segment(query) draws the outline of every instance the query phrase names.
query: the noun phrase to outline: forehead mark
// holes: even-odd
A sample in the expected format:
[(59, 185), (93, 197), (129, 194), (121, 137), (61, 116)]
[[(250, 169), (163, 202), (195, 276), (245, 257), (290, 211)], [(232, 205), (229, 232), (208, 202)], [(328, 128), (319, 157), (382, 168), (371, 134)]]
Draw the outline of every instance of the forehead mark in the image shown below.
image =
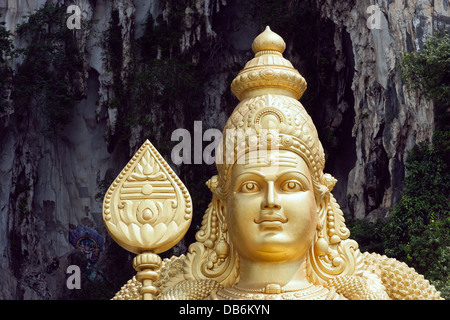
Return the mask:
[(244, 169), (248, 169), (266, 167), (277, 167), (280, 165), (287, 167), (296, 167), (298, 163), (298, 159), (294, 155), (288, 154), (275, 154), (263, 155), (259, 154), (255, 155), (249, 155), (248, 161), (244, 165)]

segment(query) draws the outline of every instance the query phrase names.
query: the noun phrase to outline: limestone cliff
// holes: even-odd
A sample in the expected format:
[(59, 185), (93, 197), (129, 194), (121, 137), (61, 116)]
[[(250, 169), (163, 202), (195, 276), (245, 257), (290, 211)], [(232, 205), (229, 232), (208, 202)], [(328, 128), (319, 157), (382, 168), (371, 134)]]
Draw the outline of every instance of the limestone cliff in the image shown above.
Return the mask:
[[(369, 29), (367, 8), (376, 1), (286, 1), (280, 12), (295, 8), (285, 22), (279, 12), (271, 13), (265, 1), (209, 0), (186, 1), (96, 0), (58, 1), (46, 0), (24, 1), (12, 0), (0, 2), (0, 19), (12, 34), (14, 47), (25, 49), (40, 39), (20, 36), (17, 29), (32, 15), (46, 7), (78, 5), (82, 13), (82, 28), (73, 31), (67, 41), (57, 40), (67, 48), (73, 44), (80, 62), (73, 71), (70, 67), (62, 78), (75, 104), (68, 111), (69, 121), (60, 128), (48, 128), (48, 110), (41, 95), (33, 91), (25, 106), (20, 108), (22, 83), (16, 81), (28, 60), (24, 54), (9, 59), (2, 67), (3, 82), (2, 95), (8, 104), (0, 112), (0, 298), (17, 299), (57, 299), (79, 297), (110, 297), (132, 274), (130, 255), (113, 243), (103, 225), (101, 214), (102, 193), (145, 138), (150, 138), (170, 163), (170, 136), (175, 128), (185, 128), (192, 132), (196, 121), (202, 121), (202, 129), (221, 128), (237, 102), (229, 90), (230, 82), (251, 56), (251, 40), (273, 19), (273, 30), (281, 35), (288, 45), (285, 55), (308, 81), (309, 89), (301, 101), (313, 117), (327, 153), (327, 170), (339, 179), (335, 194), (344, 211), (351, 216), (374, 219), (385, 215), (401, 195), (405, 154), (417, 142), (430, 139), (433, 129), (433, 104), (406, 90), (401, 81), (397, 66), (402, 52), (420, 49), (429, 34), (438, 28), (449, 28), (450, 10), (447, 0), (377, 1), (381, 24), (380, 29)], [(215, 173), (214, 166), (184, 165), (174, 167), (191, 192), (198, 211), (192, 227), (198, 224), (209, 200), (203, 197), (208, 191), (202, 182)], [(82, 265), (84, 280), (81, 292), (66, 288), (66, 269), (69, 264)], [(50, 34), (47, 26), (40, 34)], [(175, 253), (185, 250), (182, 243)], [(50, 75), (58, 74), (49, 68)]]
[[(357, 217), (361, 218), (370, 213), (372, 219), (386, 216), (387, 210), (400, 199), (404, 174), (404, 162), (407, 152), (414, 144), (431, 138), (434, 124), (432, 103), (423, 99), (416, 93), (407, 91), (401, 80), (398, 65), (402, 53), (421, 49), (428, 35), (439, 29), (449, 28), (450, 5), (447, 0), (435, 1), (319, 1), (319, 6), (322, 16), (331, 19), (335, 24), (335, 45), (337, 55), (342, 55), (345, 36), (349, 37), (352, 47), (354, 71), (351, 87), (354, 97), (354, 105), (355, 115), (352, 136), (355, 140), (356, 160), (348, 176), (347, 193), (349, 210)], [(369, 9), (369, 5), (378, 4), (380, 28), (367, 28), (367, 21), (375, 12)]]

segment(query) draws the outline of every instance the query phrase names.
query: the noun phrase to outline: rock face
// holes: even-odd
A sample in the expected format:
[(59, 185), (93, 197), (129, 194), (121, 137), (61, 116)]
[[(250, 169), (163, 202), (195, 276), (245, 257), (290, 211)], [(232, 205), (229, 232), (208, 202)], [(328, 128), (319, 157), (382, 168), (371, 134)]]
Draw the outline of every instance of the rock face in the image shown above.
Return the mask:
[[(24, 61), (21, 57), (8, 60), (7, 66), (0, 66), (9, 72), (3, 90), (8, 92), (9, 107), (0, 111), (0, 299), (33, 299), (110, 298), (133, 273), (130, 262), (133, 257), (116, 245), (108, 236), (101, 218), (102, 193), (146, 137), (161, 147), (170, 139), (172, 131), (160, 124), (148, 131), (141, 122), (134, 126), (124, 142), (120, 136), (126, 113), (111, 102), (118, 98), (117, 83), (128, 79), (136, 61), (136, 41), (146, 35), (148, 15), (152, 15), (155, 26), (174, 23), (174, 16), (182, 18), (176, 28), (176, 53), (165, 53), (166, 47), (157, 47), (155, 59), (183, 55), (201, 72), (201, 93), (195, 103), (198, 107), (171, 113), (171, 128), (185, 128), (192, 131), (194, 120), (202, 121), (202, 130), (213, 128), (222, 129), (237, 101), (230, 93), (229, 86), (233, 78), (252, 54), (250, 50), (252, 40), (262, 29), (258, 19), (249, 20), (246, 2), (215, 0), (188, 1), (186, 6), (170, 6), (170, 2), (134, 0), (23, 1), (14, 0), (0, 3), (1, 20), (12, 33), (16, 49), (31, 45), (16, 35), (17, 27), (43, 6), (58, 5), (65, 7), (75, 3), (82, 11), (83, 28), (74, 32), (83, 65), (79, 81), (72, 81), (83, 97), (70, 112), (70, 122), (55, 136), (42, 135), (44, 117), (35, 101), (27, 113), (19, 109), (9, 97), (14, 90), (13, 76)], [(285, 54), (306, 78), (313, 94), (303, 102), (312, 115), (324, 143), (327, 155), (327, 170), (340, 180), (334, 192), (345, 213), (356, 217), (373, 219), (385, 216), (401, 195), (405, 154), (416, 143), (430, 138), (433, 130), (433, 109), (431, 103), (406, 90), (401, 81), (397, 66), (402, 52), (421, 49), (428, 34), (439, 28), (449, 28), (450, 10), (447, 1), (378, 1), (380, 29), (368, 29), (367, 22), (371, 15), (367, 9), (374, 1), (330, 1), (320, 0), (313, 4), (306, 0), (314, 17), (321, 18), (317, 33), (317, 42), (310, 56), (304, 56), (292, 42), (300, 35), (273, 29), (285, 38), (288, 46)], [(213, 166), (184, 166), (174, 167), (189, 189), (200, 195), (197, 208), (199, 220), (209, 200), (202, 197), (209, 191), (198, 183), (216, 173)], [(82, 270), (82, 290), (69, 290), (65, 284), (69, 276), (66, 272), (68, 265), (79, 265)], [(166, 106), (156, 101), (153, 107), (143, 111), (157, 121), (164, 119)], [(120, 52), (108, 46), (113, 25), (119, 30)], [(113, 68), (112, 58), (120, 56), (120, 68)], [(308, 79), (308, 65), (312, 60), (314, 71)], [(168, 255), (182, 253), (185, 247), (181, 246)], [(164, 155), (170, 163), (170, 149)], [(308, 108), (307, 101), (316, 103)]]
[[(335, 45), (337, 55), (342, 54), (343, 39), (346, 35), (351, 41), (354, 62), (354, 74), (351, 87), (354, 97), (354, 105), (355, 115), (352, 136), (355, 140), (356, 161), (348, 176), (347, 191), (348, 209), (358, 218), (364, 218), (367, 214), (371, 220), (385, 216), (387, 212), (401, 197), (402, 183), (405, 174), (403, 165), (407, 152), (414, 144), (431, 138), (434, 126), (432, 102), (426, 101), (416, 94), (407, 90), (401, 81), (398, 65), (402, 53), (421, 49), (428, 35), (437, 29), (449, 28), (450, 7), (447, 0), (442, 1), (378, 1), (374, 7), (374, 1), (319, 1), (319, 6), (322, 16), (332, 20), (335, 24)], [(368, 27), (368, 20), (375, 22), (372, 29)]]

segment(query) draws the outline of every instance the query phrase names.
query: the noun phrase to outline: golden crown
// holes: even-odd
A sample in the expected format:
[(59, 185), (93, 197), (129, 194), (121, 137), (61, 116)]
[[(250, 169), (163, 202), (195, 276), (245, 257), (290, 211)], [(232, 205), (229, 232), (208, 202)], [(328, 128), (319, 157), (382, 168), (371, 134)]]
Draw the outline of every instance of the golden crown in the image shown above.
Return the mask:
[[(282, 56), (286, 46), (284, 40), (267, 26), (265, 31), (255, 38), (252, 47), (256, 56), (246, 64), (244, 68), (232, 82), (231, 89), (240, 101), (229, 118), (225, 126), (222, 137), (222, 151), (215, 157), (219, 176), (213, 185), (210, 180), (209, 185), (213, 191), (215, 186), (222, 186), (225, 190), (227, 177), (233, 165), (240, 156), (254, 150), (269, 149), (273, 147), (290, 150), (300, 155), (306, 162), (315, 181), (321, 184), (329, 184), (324, 179), (323, 171), (325, 163), (324, 152), (315, 127), (311, 118), (298, 100), (306, 89), (306, 81), (287, 59)], [(239, 139), (239, 135), (246, 135), (250, 131), (255, 134)], [(230, 135), (229, 131), (235, 133)]]
[(231, 85), (231, 90), (241, 102), (243, 99), (253, 97), (267, 92), (267, 88), (271, 88), (273, 93), (279, 93), (293, 98), (297, 100), (301, 97), (305, 90), (307, 85), (305, 80), (296, 69), (294, 69), (290, 61), (284, 58), (282, 54), (286, 47), (284, 40), (267, 26), (264, 32), (263, 32), (253, 40), (252, 48), (255, 56), (252, 60), (248, 61), (244, 68), (233, 81)]

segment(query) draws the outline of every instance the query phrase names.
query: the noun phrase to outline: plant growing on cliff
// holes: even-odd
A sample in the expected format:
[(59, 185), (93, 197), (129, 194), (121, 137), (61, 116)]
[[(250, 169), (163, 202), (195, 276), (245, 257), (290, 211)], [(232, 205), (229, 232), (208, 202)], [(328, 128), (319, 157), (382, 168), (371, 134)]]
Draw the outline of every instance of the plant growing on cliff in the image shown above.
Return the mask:
[[(388, 222), (378, 221), (374, 223), (349, 220), (352, 237), (360, 243), (362, 250), (372, 250), (389, 256), (405, 262), (432, 282), (446, 299), (450, 298), (449, 270), (450, 260), (450, 245), (449, 241), (450, 231), (450, 207), (449, 203), (450, 193), (450, 132), (448, 128), (448, 113), (450, 93), (450, 39), (448, 33), (439, 33), (429, 38), (422, 51), (406, 53), (400, 64), (403, 80), (412, 90), (417, 90), (428, 98), (434, 100), (437, 128), (431, 142), (423, 142), (417, 145), (409, 152), (405, 163), (406, 171), (405, 186), (402, 197), (391, 212), (391, 216)], [(378, 239), (378, 243), (371, 240)]]
[(391, 219), (385, 227), (385, 253), (403, 261), (414, 268), (428, 279), (440, 290), (443, 297), (448, 299), (450, 295), (449, 271), (450, 259), (450, 206), (449, 202), (450, 194), (450, 132), (448, 124), (448, 109), (450, 105), (450, 37), (448, 32), (443, 32), (429, 37), (422, 50), (405, 54), (400, 65), (403, 73), (402, 78), (406, 84), (434, 101), (436, 125), (437, 129), (434, 133), (431, 143), (425, 142), (418, 144), (409, 152), (405, 165), (407, 173), (405, 180), (405, 187), (401, 200), (396, 205), (391, 213)]
[(401, 62), (400, 66), (402, 73), (402, 79), (412, 90), (417, 90), (426, 97), (435, 102), (435, 111), (437, 128), (441, 128), (448, 124), (448, 111), (450, 107), (450, 32), (443, 31), (429, 36), (421, 51), (405, 53)]
[(449, 142), (450, 136), (449, 132), (438, 132), (434, 135), (432, 144), (425, 142), (414, 147), (409, 153), (405, 164), (408, 174), (405, 180), (405, 188), (401, 200), (397, 204), (391, 214), (391, 218), (384, 229), (386, 237), (385, 244), (385, 253), (400, 260), (404, 261), (433, 282), (442, 293), (447, 295), (450, 293), (448, 280), (449, 276), (450, 254), (450, 206), (448, 201), (450, 197), (450, 173), (448, 163), (450, 146)]
[[(12, 56), (14, 51), (11, 37), (12, 35), (5, 27), (5, 23), (1, 21), (0, 26), (0, 114), (7, 106), (7, 102), (4, 96), (4, 94), (6, 83), (5, 79), (7, 79), (9, 74), (8, 70), (8, 66), (6, 64), (8, 57)], [(1, 13), (0, 16), (1, 19)]]
[[(201, 95), (201, 77), (197, 66), (187, 54), (180, 52), (179, 43), (182, 33), (184, 10), (184, 6), (177, 2), (164, 2), (170, 9), (170, 13), (164, 20), (161, 14), (155, 22), (150, 12), (145, 25), (145, 32), (141, 38), (133, 39), (131, 45), (132, 60), (126, 67), (123, 62), (123, 43), (119, 18), (117, 10), (112, 12), (109, 29), (105, 32), (105, 61), (111, 71), (113, 81), (112, 86), (113, 96), (109, 101), (109, 107), (117, 109), (117, 121), (114, 134), (108, 137), (113, 144), (124, 142), (128, 144), (129, 138), (133, 129), (139, 127), (144, 134), (151, 137), (160, 131), (160, 124), (164, 123), (165, 132), (169, 132), (175, 130), (174, 119), (174, 113), (187, 117), (198, 108), (198, 100)], [(156, 139), (152, 141), (162, 153), (170, 149), (167, 143), (159, 144)]]
[(18, 67), (14, 80), (13, 100), (19, 112), (42, 112), (45, 120), (43, 132), (51, 136), (69, 122), (71, 111), (75, 105), (76, 101), (81, 99), (83, 95), (81, 88), (82, 76), (81, 72), (83, 65), (73, 32), (67, 28), (65, 23), (67, 15), (64, 7), (50, 5), (41, 8), (26, 18), (26, 22), (17, 27), (17, 35), (28, 44), (25, 48), (16, 51), (23, 57), (23, 62)]
[[(6, 29), (5, 26), (5, 22), (0, 22), (0, 64), (1, 64), (5, 63), (8, 57), (12, 55), (13, 51), (12, 36), (11, 32)], [(0, 17), (1, 19), (1, 15), (0, 13)]]

